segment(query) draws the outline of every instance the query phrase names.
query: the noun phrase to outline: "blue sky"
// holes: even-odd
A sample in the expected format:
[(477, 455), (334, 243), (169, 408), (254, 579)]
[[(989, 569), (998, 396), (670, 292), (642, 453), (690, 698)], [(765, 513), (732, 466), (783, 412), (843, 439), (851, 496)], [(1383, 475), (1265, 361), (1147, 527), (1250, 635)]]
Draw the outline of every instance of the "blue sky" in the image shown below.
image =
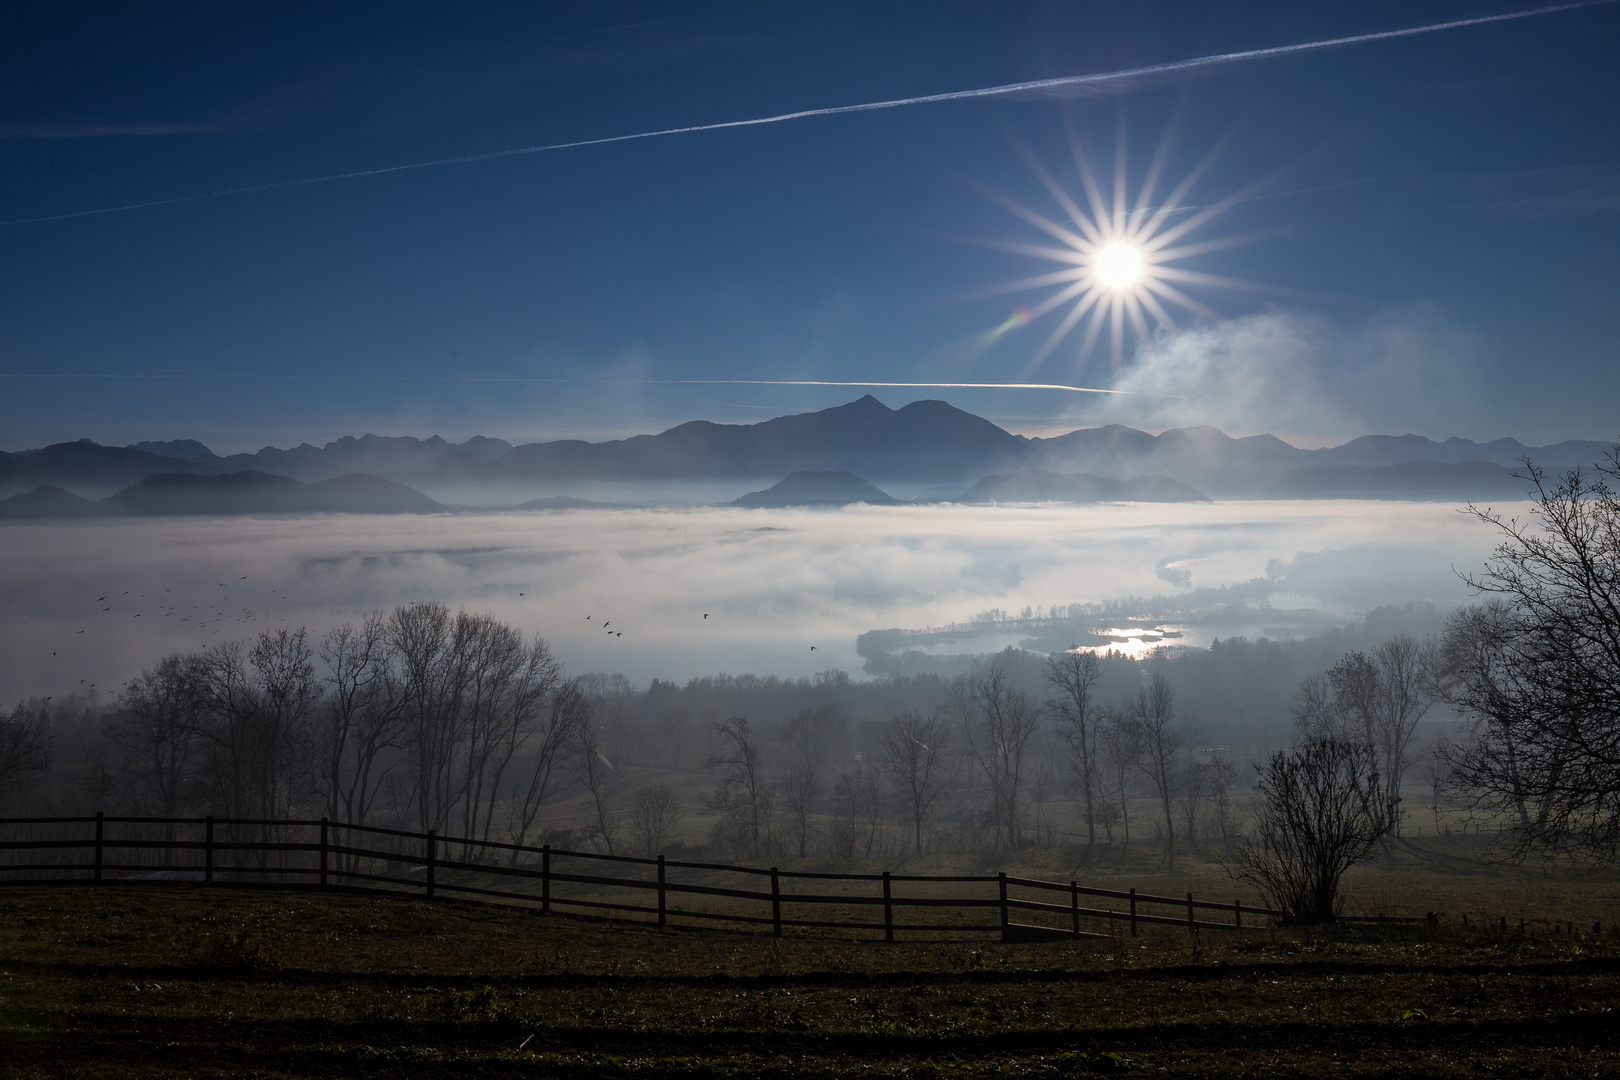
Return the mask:
[[(1620, 333), (1614, 313), (1620, 286), (1620, 3), (1122, 83), (1085, 96), (980, 99), (660, 138), (203, 199), (101, 215), (0, 226), (0, 445), (9, 450), (65, 439), (201, 438), (223, 451), (377, 433), (606, 438), (698, 417), (743, 422), (850, 400), (860, 389), (678, 383), (682, 380), (1034, 381), (1139, 389), (1134, 399), (1026, 390), (879, 390), (889, 404), (937, 396), (1032, 434), (1122, 419), (1149, 428), (1197, 422), (1318, 442), (1374, 431), (1546, 440), (1620, 437)], [(0, 17), (0, 221), (41, 217), (505, 149), (1124, 68), (1522, 10), (1479, 1), (1393, 4), (1038, 3), (443, 5), (7, 5)], [(1258, 283), (1259, 289), (1188, 288), (1209, 312), (1111, 356), (1105, 343), (1082, 362), (1080, 332), (1031, 365), (1062, 311), (989, 335), (1045, 293), (982, 294), (1050, 266), (999, 246), (1045, 239), (986, 192), (1062, 219), (1023, 155), (1078, 192), (1067, 127), (1106, 177), (1121, 146), (1132, 193), (1174, 117), (1164, 176), (1175, 182), (1213, 151), (1178, 215), (1259, 185), (1195, 234), (1252, 241), (1191, 256), (1187, 268)]]

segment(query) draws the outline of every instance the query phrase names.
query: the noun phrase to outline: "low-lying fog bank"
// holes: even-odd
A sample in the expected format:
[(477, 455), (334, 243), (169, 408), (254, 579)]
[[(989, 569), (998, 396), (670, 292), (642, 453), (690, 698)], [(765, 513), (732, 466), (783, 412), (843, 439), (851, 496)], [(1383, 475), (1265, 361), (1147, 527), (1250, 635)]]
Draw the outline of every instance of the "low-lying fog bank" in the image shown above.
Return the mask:
[[(7, 598), (0, 630), (0, 701), (97, 688), (103, 695), (166, 653), (253, 634), (266, 627), (305, 625), (318, 632), (370, 609), (423, 599), (489, 612), (547, 638), (571, 672), (620, 671), (636, 682), (745, 671), (797, 676), (837, 667), (863, 678), (855, 638), (872, 628), (945, 626), (994, 607), (1008, 612), (1215, 588), (1281, 574), (1287, 588), (1267, 601), (1276, 609), (1315, 609), (1323, 626), (1382, 605), (1424, 600), (1450, 606), (1469, 595), (1453, 570), (1478, 567), (1496, 536), (1449, 503), (1265, 500), (1207, 504), (1004, 507), (852, 507), (836, 510), (677, 509), (386, 517), (158, 518), (0, 525), (0, 594)], [(1241, 626), (1228, 620), (1190, 629), (1174, 643), (1198, 645)]]

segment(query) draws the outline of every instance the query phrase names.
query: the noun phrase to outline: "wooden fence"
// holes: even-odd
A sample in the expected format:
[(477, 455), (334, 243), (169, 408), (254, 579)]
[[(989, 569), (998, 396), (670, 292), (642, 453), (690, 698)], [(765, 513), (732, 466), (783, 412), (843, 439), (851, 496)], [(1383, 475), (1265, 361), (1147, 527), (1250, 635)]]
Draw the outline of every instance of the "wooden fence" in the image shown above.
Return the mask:
[[(1177, 926), (1190, 931), (1244, 931), (1269, 927), (1285, 913), (1264, 907), (1100, 888), (1017, 877), (815, 873), (728, 864), (609, 855), (446, 836), (327, 821), (196, 818), (113, 817), (98, 813), (92, 817), (0, 819), (0, 885), (186, 881), (208, 884), (360, 890), (428, 898), (458, 896), (501, 902), (644, 918), (662, 927), (676, 919), (767, 926), (778, 936), (789, 927), (879, 930), (891, 942), (897, 931), (991, 933), (1011, 942), (1138, 933), (1143, 925)], [(1387, 921), (1435, 923), (1435, 916)], [(1091, 906), (1094, 899), (1115, 902), (1108, 906)]]

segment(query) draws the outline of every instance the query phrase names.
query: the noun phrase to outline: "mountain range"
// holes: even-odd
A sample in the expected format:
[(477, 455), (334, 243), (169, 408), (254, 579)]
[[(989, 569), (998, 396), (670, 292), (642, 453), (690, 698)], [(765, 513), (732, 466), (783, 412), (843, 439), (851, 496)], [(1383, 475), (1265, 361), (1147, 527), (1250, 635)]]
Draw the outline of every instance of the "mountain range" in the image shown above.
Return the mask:
[(1490, 498), (1522, 493), (1525, 484), (1511, 475), (1525, 456), (1553, 471), (1600, 460), (1610, 445), (1599, 441), (1573, 441), (1532, 448), (1510, 438), (1484, 443), (1455, 438), (1439, 442), (1415, 435), (1368, 435), (1334, 447), (1304, 450), (1270, 434), (1234, 438), (1212, 427), (1175, 428), (1156, 434), (1118, 425), (1076, 430), (1053, 438), (1026, 438), (941, 401), (917, 401), (894, 410), (869, 395), (841, 406), (749, 424), (685, 423), (660, 433), (600, 442), (565, 440), (517, 445), (479, 436), (457, 444), (434, 438), (363, 435), (326, 443), (222, 456), (189, 439), (111, 447), (84, 440), (0, 455), (0, 496), (51, 485), (86, 495), (107, 495), (158, 474), (204, 476), (253, 471), (310, 483), (363, 472), (400, 483), (469, 484), (723, 479), (776, 481), (791, 472), (849, 472), (876, 484), (973, 484), (988, 476), (1038, 471), (1119, 480), (1157, 475), (1215, 497), (1287, 497)]
[(405, 485), (367, 474), (351, 474), (306, 484), (290, 478), (250, 470), (214, 475), (164, 473), (151, 475), (107, 498), (93, 501), (47, 484), (0, 501), (0, 519), (175, 515), (180, 514), (217, 515), (280, 513), (428, 513), (445, 510), (443, 506)]

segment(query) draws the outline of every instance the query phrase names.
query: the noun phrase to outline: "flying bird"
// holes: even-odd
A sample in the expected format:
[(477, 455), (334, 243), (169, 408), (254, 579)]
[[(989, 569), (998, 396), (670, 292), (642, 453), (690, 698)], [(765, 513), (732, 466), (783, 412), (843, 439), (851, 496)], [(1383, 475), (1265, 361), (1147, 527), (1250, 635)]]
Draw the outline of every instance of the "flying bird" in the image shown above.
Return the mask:
[(810, 646), (810, 651), (816, 651), (817, 646)]
[(623, 636), (621, 632), (615, 632), (616, 636), (621, 637)]
[(703, 619), (706, 619), (705, 620), (710, 617), (708, 612), (703, 614)]
[(102, 597), (97, 598), (97, 602), (105, 601), (106, 597), (104, 596)]
[(613, 767), (611, 763), (600, 750), (597, 750), (596, 755), (598, 759), (612, 771), (613, 771)]

